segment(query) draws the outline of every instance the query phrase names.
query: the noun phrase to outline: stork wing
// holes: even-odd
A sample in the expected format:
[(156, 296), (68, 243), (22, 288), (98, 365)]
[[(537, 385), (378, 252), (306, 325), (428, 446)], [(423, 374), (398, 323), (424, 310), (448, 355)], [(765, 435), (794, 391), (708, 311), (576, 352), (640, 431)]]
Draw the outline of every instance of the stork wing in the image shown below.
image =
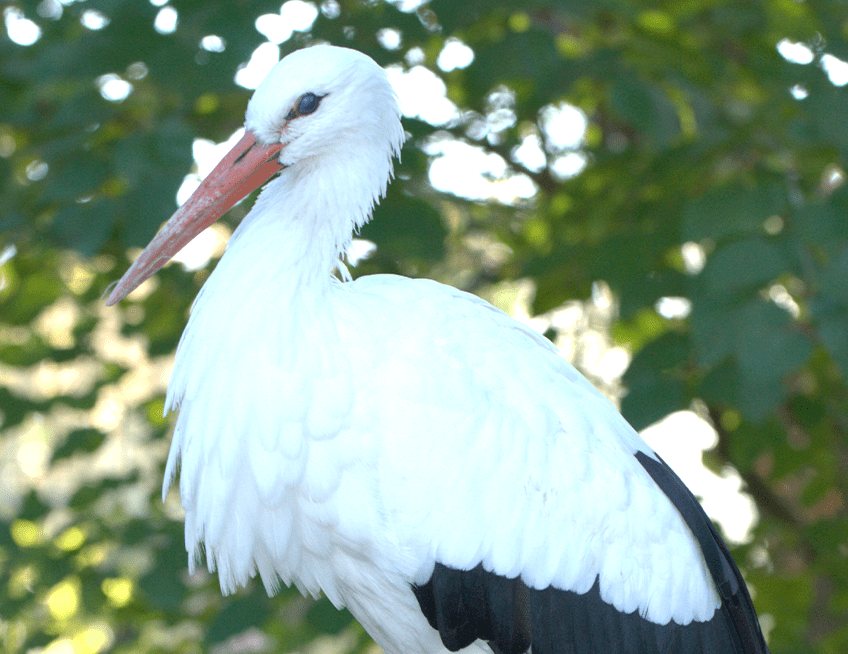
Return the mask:
[[(434, 284), (419, 282), (386, 292), (418, 295), (393, 298), (393, 309), (418, 306), (408, 320), (410, 337), (397, 342), (404, 349), (405, 368), (387, 367), (381, 374), (386, 395), (380, 405), (381, 432), (389, 433), (382, 475), (389, 514), (396, 517), (402, 537), (428, 548), (427, 561), (413, 578), (412, 588), (426, 618), (449, 650), (456, 651), (482, 638), (498, 654), (521, 654), (531, 645), (534, 654), (619, 653), (765, 654), (767, 650), (743, 577), (699, 503), (676, 475), (644, 442), (606, 399), (557, 354), (546, 340), (480, 300)], [(395, 347), (388, 335), (381, 347)]]
[(510, 579), (486, 571), (481, 564), (469, 571), (460, 571), (437, 563), (429, 580), (423, 585), (412, 586), (424, 614), (433, 628), (438, 630), (445, 647), (451, 651), (458, 651), (478, 639), (486, 640), (496, 654), (522, 654), (532, 646), (533, 654), (581, 653), (586, 654), (652, 654), (662, 652), (696, 654), (768, 654), (752, 602), (741, 574), (711, 522), (693, 495), (667, 465), (640, 452), (635, 456), (675, 506), (697, 539), (721, 598), (721, 605), (710, 620), (679, 624), (672, 620), (666, 624), (656, 624), (639, 615), (638, 611), (624, 613), (602, 599), (598, 581), (585, 593), (557, 589), (552, 586), (540, 590), (528, 588), (519, 577)]

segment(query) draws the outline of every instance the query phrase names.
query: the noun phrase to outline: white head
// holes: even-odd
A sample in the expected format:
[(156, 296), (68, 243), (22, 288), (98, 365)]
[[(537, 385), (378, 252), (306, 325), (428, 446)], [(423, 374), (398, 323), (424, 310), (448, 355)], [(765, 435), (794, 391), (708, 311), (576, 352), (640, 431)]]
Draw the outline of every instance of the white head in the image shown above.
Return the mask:
[[(388, 159), (398, 154), (404, 139), (397, 100), (384, 71), (369, 57), (355, 50), (327, 45), (317, 45), (290, 53), (274, 67), (254, 93), (246, 111), (246, 128), (254, 133), (260, 143), (270, 145), (279, 141), (283, 146), (279, 160), (286, 165), (292, 165), (306, 158), (325, 155), (345, 157), (354, 154), (374, 156), (375, 149)], [(300, 108), (310, 112), (301, 115)]]
[(245, 135), (198, 187), (194, 194), (170, 219), (118, 283), (106, 303), (116, 303), (153, 274), (196, 235), (244, 197), (279, 171), (286, 171), (261, 198), (266, 209), (270, 202), (288, 203), (289, 214), (299, 216), (310, 212), (330, 221), (330, 244), (336, 258), (350, 238), (352, 231), (367, 221), (374, 203), (383, 195), (392, 172), (392, 157), (398, 155), (404, 139), (397, 100), (384, 71), (368, 56), (347, 48), (319, 45), (292, 52), (276, 65), (255, 92), (247, 108)]

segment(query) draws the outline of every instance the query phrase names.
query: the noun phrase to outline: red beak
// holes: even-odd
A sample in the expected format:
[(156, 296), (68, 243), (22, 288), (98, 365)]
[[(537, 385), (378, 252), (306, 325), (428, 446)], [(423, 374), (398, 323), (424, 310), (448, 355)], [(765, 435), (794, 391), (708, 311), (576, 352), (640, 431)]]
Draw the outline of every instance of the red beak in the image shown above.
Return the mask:
[(162, 228), (120, 280), (107, 299), (107, 305), (113, 305), (122, 299), (161, 268), (195, 236), (218, 219), (240, 200), (285, 167), (277, 161), (282, 144), (260, 145), (251, 131), (247, 131), (241, 139), (203, 181), (193, 194), (176, 212)]

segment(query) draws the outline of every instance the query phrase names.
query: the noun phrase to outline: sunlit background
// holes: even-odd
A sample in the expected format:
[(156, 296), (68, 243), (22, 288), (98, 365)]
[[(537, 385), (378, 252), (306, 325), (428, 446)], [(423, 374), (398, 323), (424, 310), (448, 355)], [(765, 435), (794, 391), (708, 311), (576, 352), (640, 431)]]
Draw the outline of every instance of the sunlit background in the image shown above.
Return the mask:
[[(122, 510), (142, 518), (146, 515), (149, 487), (158, 483), (159, 466), (169, 444), (164, 439), (152, 453), (139, 417), (126, 409), (164, 391), (173, 361), (173, 354), (148, 355), (142, 338), (123, 335), (117, 314), (103, 306), (91, 341), (97, 359), (118, 363), (132, 371), (102, 393), (93, 410), (66, 408), (38, 416), (3, 434), (0, 456), (0, 515), (14, 520), (23, 498), (34, 488), (57, 504), (67, 503), (83, 478), (99, 479), (131, 469), (140, 471), (138, 481), (125, 487)], [(516, 171), (515, 163), (532, 172), (547, 167), (558, 181), (580, 177), (590, 160), (585, 148), (590, 127), (586, 114), (576, 106), (562, 103), (543, 108), (537, 125), (528, 129), (509, 160), (442, 131), (435, 131), (424, 148), (430, 158), (429, 181), (434, 189), (472, 200), (493, 200), (515, 208), (534, 199), (538, 191), (531, 177)], [(620, 380), (630, 361), (630, 352), (610, 338), (610, 327), (617, 314), (617, 299), (605, 284), (596, 281), (589, 301), (569, 303), (542, 315), (532, 315), (533, 282), (519, 280), (491, 291), (488, 299), (540, 332), (552, 335), (565, 356), (591, 375), (592, 380), (616, 402), (626, 393)], [(645, 439), (672, 465), (733, 543), (747, 543), (758, 515), (752, 499), (742, 490), (741, 476), (729, 465), (716, 474), (703, 465), (703, 453), (716, 447), (717, 435), (705, 418), (705, 408), (694, 404), (689, 411), (677, 412), (642, 432)], [(424, 65), (425, 52), (413, 47), (387, 70), (404, 115), (443, 129), (467, 117), (448, 97), (444, 80)], [(320, 3), (288, 0), (277, 13), (258, 16), (254, 28), (266, 39), (234, 75), (235, 84), (254, 90), (287, 48), (293, 35), (309, 31), (320, 12), (328, 16), (340, 9), (333, 0)], [(61, 394), (84, 396), (91, 391), (100, 372), (93, 358), (60, 363), (46, 361), (28, 370), (0, 367), (0, 383), (18, 394), (37, 400)], [(55, 446), (51, 434), (92, 428), (111, 435), (94, 459), (50, 465)], [(809, 44), (782, 39), (776, 49), (785, 60), (799, 66), (820, 65), (835, 88), (848, 85), (848, 63), (827, 52), (814, 53)], [(504, 130), (515, 127), (514, 93), (505, 87), (493, 91), (487, 99), (488, 112), (470, 127), (489, 143), (498, 143)], [(195, 167), (185, 178), (174, 202), (181, 205), (241, 135), (239, 130), (222, 144), (195, 138), (192, 148)], [(226, 225), (218, 223), (198, 236), (174, 260), (191, 272), (202, 269), (221, 254), (231, 233)], [(59, 301), (39, 316), (35, 329), (54, 347), (70, 347), (79, 311), (72, 301)], [(72, 637), (57, 639), (42, 651), (54, 654), (99, 652), (114, 636), (106, 625), (93, 625)], [(148, 72), (141, 62), (125, 72), (103, 74), (95, 80), (101, 96), (113, 104), (125, 101)], [(41, 39), (41, 28), (19, 6), (7, 6), (3, 12), (8, 39), (25, 48)], [(437, 67), (445, 73), (470, 66), (476, 57), (472, 47), (450, 36), (437, 57)], [(77, 587), (58, 585), (48, 595), (45, 609), (57, 618), (72, 614), (81, 600)], [(98, 261), (86, 262), (69, 255), (58, 270), (69, 285), (83, 288), (90, 284)], [(154, 29), (165, 36), (178, 30), (180, 13), (164, 0), (149, 0), (158, 10)], [(85, 534), (65, 525), (61, 511), (53, 515), (56, 543), (59, 550), (74, 551)], [(688, 298), (663, 296), (656, 304), (656, 311), (665, 318), (687, 318), (691, 309)], [(129, 578), (117, 577), (103, 585), (103, 591), (116, 608), (128, 602), (133, 590)], [(690, 275), (699, 273), (707, 256), (698, 243), (686, 242), (679, 252)], [(797, 317), (801, 309), (781, 282), (767, 289), (772, 302)], [(11, 537), (21, 545), (45, 538), (26, 520), (17, 520)], [(347, 256), (352, 266), (375, 255), (376, 244), (357, 238)], [(73, 0), (44, 0), (35, 9), (42, 18), (57, 18)], [(81, 14), (81, 27), (93, 31), (103, 30), (110, 19), (95, 8)], [(402, 50), (403, 36), (399, 30), (383, 29), (377, 36), (386, 50)], [(201, 48), (211, 54), (228, 48), (224, 38), (213, 34), (202, 37)], [(479, 247), (494, 261), (510, 256), (500, 245), (482, 242)], [(50, 173), (46, 162), (33, 162), (26, 174), (33, 183)], [(4, 285), (3, 266), (17, 254), (11, 245), (0, 252), (0, 289)], [(163, 510), (170, 517), (180, 516), (179, 501), (172, 492)], [(786, 89), (800, 103), (808, 97), (809, 90), (798, 84)], [(135, 297), (147, 296), (159, 283), (154, 278), (135, 291)], [(839, 185), (846, 173), (836, 166), (830, 170), (832, 184)], [(401, 2), (404, 11), (413, 11), (421, 2)], [(25, 334), (4, 333), (6, 343)], [(161, 402), (149, 405), (151, 415), (161, 410)], [(0, 138), (0, 155), (11, 146)], [(779, 233), (782, 223), (764, 226)], [(770, 628), (769, 616), (763, 616), (764, 629)], [(126, 320), (134, 320), (131, 307)]]

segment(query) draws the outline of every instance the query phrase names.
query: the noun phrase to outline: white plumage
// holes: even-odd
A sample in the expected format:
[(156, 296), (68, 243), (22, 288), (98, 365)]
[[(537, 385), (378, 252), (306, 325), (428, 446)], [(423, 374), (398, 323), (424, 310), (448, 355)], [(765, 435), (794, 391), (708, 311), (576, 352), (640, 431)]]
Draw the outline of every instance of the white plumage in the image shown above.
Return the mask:
[[(257, 573), (272, 594), (281, 580), (313, 595), (324, 592), (336, 606), (347, 606), (387, 652), (433, 654), (451, 643), (435, 614), (456, 609), (453, 601), (433, 612), (419, 593), (444, 567), (461, 575), (481, 565), (487, 580), (499, 583), (519, 577), (530, 594), (549, 588), (588, 598), (596, 581), (601, 603), (638, 624), (710, 624), (723, 605), (700, 541), (638, 455), (661, 463), (608, 401), (542, 337), (476, 297), (430, 281), (375, 274), (351, 282), (339, 259), (385, 189), (403, 140), (397, 103), (383, 71), (365, 55), (342, 48), (318, 46), (292, 53), (274, 68), (248, 105), (245, 139), (179, 212), (127, 274), (109, 300), (115, 302), (156, 271), (176, 249), (272, 173), (282, 171), (267, 187), (232, 237), (225, 254), (199, 294), (179, 347), (165, 407), (179, 410), (163, 493), (180, 469), (180, 491), (186, 514), (186, 544), (192, 569), (204, 557), (229, 594)], [(487, 605), (468, 641), (503, 652), (504, 648), (486, 629), (505, 616)], [(535, 626), (525, 628), (536, 652), (544, 652), (535, 600), (520, 601)], [(606, 646), (628, 651), (662, 651), (632, 648), (617, 631)], [(216, 172), (227, 178), (225, 192), (217, 189)], [(339, 264), (344, 282), (330, 274)]]

